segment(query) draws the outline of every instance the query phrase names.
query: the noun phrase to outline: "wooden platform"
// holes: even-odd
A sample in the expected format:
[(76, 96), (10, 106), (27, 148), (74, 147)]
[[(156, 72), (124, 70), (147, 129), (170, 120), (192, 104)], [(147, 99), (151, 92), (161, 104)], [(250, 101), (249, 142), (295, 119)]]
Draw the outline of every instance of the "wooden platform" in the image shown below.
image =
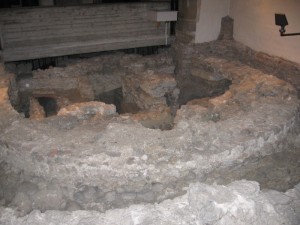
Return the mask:
[(147, 12), (150, 10), (165, 10), (170, 8), (168, 3), (161, 2), (151, 3), (105, 4), (64, 7), (15, 8), (0, 10), (0, 29), (2, 56), (5, 62), (68, 55), (130, 48), (163, 45), (166, 43), (165, 24), (157, 24), (147, 19)]

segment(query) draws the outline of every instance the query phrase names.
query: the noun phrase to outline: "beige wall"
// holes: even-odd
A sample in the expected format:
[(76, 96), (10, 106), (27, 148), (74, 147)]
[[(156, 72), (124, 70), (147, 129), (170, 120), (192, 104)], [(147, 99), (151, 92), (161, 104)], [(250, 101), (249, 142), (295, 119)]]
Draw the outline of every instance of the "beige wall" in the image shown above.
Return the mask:
[(285, 13), (287, 17), (289, 24), (286, 28), (287, 32), (285, 33), (300, 32), (300, 0), (231, 0), (230, 9), (230, 15), (234, 20), (234, 36), (235, 40), (239, 41), (248, 46), (256, 50), (282, 57), (295, 62), (300, 63), (300, 36), (280, 37), (279, 32), (279, 27), (275, 25), (274, 19), (274, 15), (276, 12)]
[[(216, 40), (219, 34), (221, 25), (221, 18), (229, 14), (229, 10), (230, 0), (201, 0), (200, 9), (199, 19), (196, 25), (196, 29), (195, 42), (198, 43), (208, 42), (209, 41)], [(243, 1), (247, 1), (249, 0), (245, 0)]]

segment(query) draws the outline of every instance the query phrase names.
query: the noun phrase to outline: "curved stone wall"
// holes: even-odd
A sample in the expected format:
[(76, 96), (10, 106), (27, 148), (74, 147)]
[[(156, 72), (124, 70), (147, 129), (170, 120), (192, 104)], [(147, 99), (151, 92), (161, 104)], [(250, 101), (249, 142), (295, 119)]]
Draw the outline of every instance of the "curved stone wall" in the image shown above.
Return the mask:
[[(131, 120), (129, 116), (113, 114), (81, 120), (73, 116), (57, 116), (46, 119), (40, 122), (24, 119), (14, 111), (10, 105), (7, 93), (9, 82), (13, 82), (13, 77), (2, 74), (1, 79), (0, 119), (1, 133), (0, 139), (2, 167), (7, 176), (15, 174), (19, 189), (15, 191), (24, 195), (11, 196), (12, 202), (22, 202), (27, 208), (19, 206), (19, 210), (23, 215), (34, 209), (46, 210), (50, 209), (69, 210), (82, 209), (104, 211), (111, 208), (123, 207), (136, 203), (159, 202), (185, 193), (189, 184), (198, 181), (205, 181), (205, 175), (215, 170), (241, 164), (250, 157), (259, 157), (284, 150), (282, 144), (289, 132), (297, 125), (298, 107), (297, 93), (291, 85), (275, 77), (235, 61), (229, 61), (218, 58), (200, 56), (196, 59), (198, 67), (198, 75), (209, 73), (232, 80), (232, 86), (221, 96), (207, 99), (205, 103), (200, 101), (182, 106), (176, 113), (174, 129), (165, 131), (145, 128), (140, 124)], [(34, 191), (29, 193), (25, 186), (30, 185)]]

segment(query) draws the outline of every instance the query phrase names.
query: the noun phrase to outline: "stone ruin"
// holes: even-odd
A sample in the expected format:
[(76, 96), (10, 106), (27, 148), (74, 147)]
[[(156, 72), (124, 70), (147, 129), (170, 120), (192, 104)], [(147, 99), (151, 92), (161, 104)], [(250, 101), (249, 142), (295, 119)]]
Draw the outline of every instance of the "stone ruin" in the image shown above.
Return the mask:
[(219, 40), (211, 43), (181, 47), (178, 42), (171, 50), (167, 49), (156, 55), (147, 56), (129, 55), (118, 53), (80, 60), (69, 60), (64, 66), (34, 71), (29, 75), (18, 74), (17, 69), (7, 66), (6, 72), (3, 63), (0, 68), (0, 153), (1, 159), (0, 188), (0, 224), (204, 224), (300, 224), (300, 167), (299, 102), (298, 98), (300, 69), (298, 65), (251, 50), (232, 40)]
[[(151, 128), (158, 128), (171, 127), (173, 120), (171, 114), (171, 108), (175, 110), (175, 106), (179, 93), (176, 81), (172, 75), (175, 67), (172, 61), (171, 55), (167, 51), (162, 53), (157, 57), (150, 56), (146, 57), (142, 57), (137, 55), (127, 55), (119, 53), (110, 55), (83, 60), (69, 60), (72, 62), (66, 62), (67, 67), (56, 67), (44, 70), (39, 70), (33, 71), (32, 76), (28, 76), (19, 80), (17, 85), (11, 86), (11, 100), (16, 110), (22, 113), (30, 119), (41, 120), (49, 116), (56, 115), (74, 115), (78, 113), (77, 117), (84, 117), (93, 115), (107, 107), (112, 107), (94, 102), (93, 104), (81, 104), (84, 102), (99, 101), (115, 105), (115, 110), (110, 109), (104, 114), (125, 113), (135, 113), (132, 118)], [(82, 111), (90, 110), (92, 112), (79, 112)], [(159, 117), (156, 122), (155, 117)]]

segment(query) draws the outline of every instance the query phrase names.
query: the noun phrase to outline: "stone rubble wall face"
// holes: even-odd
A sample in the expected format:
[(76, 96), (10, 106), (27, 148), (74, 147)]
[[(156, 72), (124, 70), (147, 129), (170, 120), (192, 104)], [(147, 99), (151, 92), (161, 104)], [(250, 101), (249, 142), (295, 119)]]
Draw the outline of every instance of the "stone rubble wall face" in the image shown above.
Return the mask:
[[(174, 129), (167, 131), (148, 129), (124, 116), (109, 117), (109, 122), (101, 120), (87, 120), (82, 123), (72, 122), (71, 118), (57, 118), (40, 123), (22, 119), (7, 109), (5, 103), (0, 106), (0, 122), (3, 132), (0, 138), (0, 157), (7, 165), (6, 171), (11, 171), (17, 174), (21, 171), (20, 178), (37, 181), (39, 187), (34, 194), (27, 193), (18, 197), (25, 203), (28, 199), (32, 199), (37, 209), (44, 204), (40, 198), (47, 193), (52, 193), (49, 198), (49, 210), (56, 204), (62, 209), (72, 208), (105, 211), (111, 208), (124, 207), (134, 203), (152, 203), (175, 197), (184, 193), (187, 185), (195, 180), (205, 181), (205, 175), (219, 168), (239, 165), (251, 157), (260, 157), (284, 150), (283, 144), (286, 140), (287, 134), (298, 125), (299, 105), (295, 90), (291, 85), (272, 76), (235, 61), (230, 61), (215, 57), (197, 57), (194, 60), (201, 70), (217, 73), (231, 80), (232, 84), (226, 94), (207, 100), (214, 107), (207, 107), (199, 105), (186, 105), (177, 111)], [(219, 215), (226, 211), (219, 205), (219, 207), (203, 218), (203, 224), (220, 219)], [(201, 212), (197, 212), (198, 216), (191, 215), (191, 221), (201, 221)], [(201, 207), (194, 202), (191, 207), (201, 211)], [(112, 210), (110, 215), (119, 215), (120, 210)], [(4, 209), (9, 214), (7, 218), (12, 218), (10, 209)], [(245, 216), (246, 222), (253, 223), (252, 219)], [(74, 202), (80, 202), (82, 206), (76, 206)], [(58, 211), (52, 211), (53, 215), (57, 216)], [(40, 215), (36, 210), (31, 214)], [(25, 207), (23, 213), (29, 213)], [(275, 224), (282, 223), (271, 220)], [(63, 121), (69, 125), (62, 125)]]
[[(99, 202), (95, 202), (95, 207), (100, 211), (112, 207), (125, 206), (128, 198), (133, 202), (149, 202), (158, 201), (183, 193), (180, 185), (189, 183), (198, 176), (200, 180), (202, 176), (218, 167), (241, 163), (250, 156), (267, 155), (280, 150), (277, 145), (284, 140), (287, 134), (296, 124), (296, 115), (298, 111), (298, 101), (292, 87), (272, 76), (266, 75), (252, 68), (217, 58), (199, 59), (207, 70), (213, 68), (228, 78), (232, 80), (233, 84), (229, 90), (231, 94), (229, 99), (222, 100), (222, 96), (210, 99), (210, 103), (215, 107), (211, 109), (195, 105), (182, 106), (175, 119), (175, 127), (170, 131), (150, 130), (129, 121), (115, 120), (101, 128), (100, 134), (88, 128), (72, 129), (65, 133), (52, 126), (46, 126), (42, 124), (31, 124), (27, 121), (19, 121), (11, 125), (0, 139), (8, 145), (2, 147), (1, 156), (11, 165), (15, 165), (14, 171), (24, 170), (27, 176), (37, 176), (47, 180), (56, 180), (57, 185), (69, 189), (73, 199), (80, 200), (81, 186), (97, 187), (96, 194)], [(155, 183), (161, 184), (161, 190), (155, 191)], [(86, 208), (92, 207), (82, 201)], [(20, 137), (16, 141), (15, 136)], [(179, 184), (174, 186), (174, 182)]]
[(186, 194), (180, 197), (157, 204), (135, 205), (121, 209), (109, 210), (104, 213), (93, 211), (75, 211), (71, 212), (55, 211), (47, 211), (43, 213), (37, 210), (33, 211), (29, 214), (23, 217), (17, 217), (16, 213), (13, 209), (5, 208), (0, 208), (1, 215), (0, 222), (7, 225), (24, 225), (29, 223), (33, 225), (44, 224), (58, 224), (75, 225), (85, 223), (93, 225), (100, 224), (106, 225), (117, 224), (124, 224), (128, 225), (141, 224), (145, 225), (156, 224), (168, 225), (189, 224), (196, 224), (203, 225), (207, 224), (218, 225), (224, 224), (228, 225), (243, 224), (249, 224), (297, 225), (300, 220), (299, 184), (293, 189), (288, 190), (284, 193), (275, 191), (260, 191), (258, 183), (244, 180), (236, 181), (225, 186), (215, 185), (209, 185), (201, 183), (191, 184), (188, 189)]

